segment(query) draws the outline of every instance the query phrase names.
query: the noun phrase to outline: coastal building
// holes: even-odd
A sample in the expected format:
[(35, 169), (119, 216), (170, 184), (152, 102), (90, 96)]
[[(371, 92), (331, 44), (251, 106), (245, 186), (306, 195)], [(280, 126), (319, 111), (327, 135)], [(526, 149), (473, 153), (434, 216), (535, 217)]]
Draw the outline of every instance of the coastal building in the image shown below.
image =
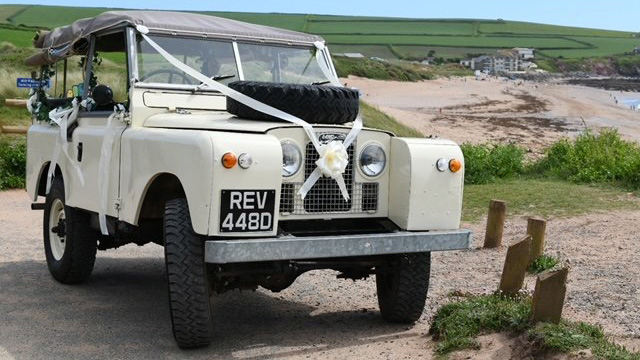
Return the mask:
[(509, 53), (501, 53), (496, 56), (483, 55), (472, 59), (471, 62), (471, 69), (487, 73), (493, 74), (518, 71), (519, 69), (519, 58)]
[(517, 55), (519, 59), (524, 60), (530, 60), (534, 59), (534, 53), (535, 49), (531, 48), (521, 48), (517, 47), (512, 49), (512, 52)]

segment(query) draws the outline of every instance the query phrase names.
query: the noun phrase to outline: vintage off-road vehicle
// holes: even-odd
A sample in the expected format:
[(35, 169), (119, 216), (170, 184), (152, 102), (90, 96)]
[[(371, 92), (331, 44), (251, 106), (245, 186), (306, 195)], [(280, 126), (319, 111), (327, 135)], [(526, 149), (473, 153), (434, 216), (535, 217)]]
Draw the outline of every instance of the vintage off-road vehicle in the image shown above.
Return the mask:
[(362, 128), (357, 90), (340, 86), (328, 51), (321, 37), (214, 17), (184, 13), (130, 11), (110, 12), (38, 35), (34, 45), (43, 50), (26, 61), (42, 70), (32, 76), (41, 81), (27, 104), (35, 119), (28, 133), (27, 188), (35, 209), (44, 209), (44, 249), (51, 276), (63, 283), (79, 283), (91, 274), (97, 250), (151, 242), (164, 246), (169, 300), (174, 337), (180, 347), (201, 347), (211, 343), (210, 295), (236, 289), (255, 289), (259, 286), (277, 292), (289, 287), (300, 274), (315, 269), (336, 269), (339, 278), (362, 279), (375, 275), (381, 315), (390, 322), (415, 322), (423, 313), (429, 284), (430, 252), (469, 248), (472, 234), (460, 228), (464, 165), (461, 149), (451, 141), (422, 138), (401, 138), (385, 131)]

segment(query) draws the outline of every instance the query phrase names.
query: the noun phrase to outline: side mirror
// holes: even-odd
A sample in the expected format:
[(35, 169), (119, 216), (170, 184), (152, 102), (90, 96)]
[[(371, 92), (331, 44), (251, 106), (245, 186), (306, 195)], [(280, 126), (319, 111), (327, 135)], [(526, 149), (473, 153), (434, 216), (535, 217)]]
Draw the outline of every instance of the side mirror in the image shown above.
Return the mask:
[(112, 89), (109, 86), (100, 84), (94, 87), (92, 93), (92, 97), (95, 102), (97, 106), (107, 106), (113, 104), (113, 99), (114, 97)]

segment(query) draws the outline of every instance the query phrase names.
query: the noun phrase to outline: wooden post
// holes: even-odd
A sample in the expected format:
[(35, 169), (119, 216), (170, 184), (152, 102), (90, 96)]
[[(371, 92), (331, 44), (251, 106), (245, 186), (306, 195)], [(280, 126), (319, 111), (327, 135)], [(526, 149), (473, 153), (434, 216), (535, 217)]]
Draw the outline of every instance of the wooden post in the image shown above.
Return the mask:
[(484, 248), (495, 248), (502, 245), (502, 241), (506, 210), (506, 203), (503, 201), (495, 200), (491, 200), (489, 207), (484, 245)]
[(5, 106), (10, 107), (26, 108), (27, 106), (27, 100), (21, 99), (5, 99)]
[(546, 222), (544, 219), (536, 218), (529, 218), (527, 226), (527, 234), (531, 235), (532, 239), (529, 263), (530, 264), (544, 254), (544, 250), (545, 240)]
[(566, 291), (566, 282), (568, 274), (568, 268), (565, 267), (555, 271), (546, 271), (539, 275), (537, 279), (532, 301), (532, 319), (533, 323), (542, 322), (548, 322), (556, 324), (560, 322)]
[(0, 126), (0, 133), (9, 134), (27, 134), (28, 128), (27, 126)]
[(528, 264), (529, 255), (531, 243), (531, 236), (526, 236), (525, 238), (509, 247), (507, 253), (501, 278), (499, 290), (506, 295), (516, 295), (521, 290), (524, 283), (525, 275)]

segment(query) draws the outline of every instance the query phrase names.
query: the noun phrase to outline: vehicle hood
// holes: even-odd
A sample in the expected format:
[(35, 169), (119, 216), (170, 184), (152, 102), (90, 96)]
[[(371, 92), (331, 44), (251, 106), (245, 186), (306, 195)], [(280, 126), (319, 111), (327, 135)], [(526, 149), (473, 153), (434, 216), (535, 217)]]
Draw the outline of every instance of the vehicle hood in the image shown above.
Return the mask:
[[(242, 119), (225, 112), (211, 113), (212, 112), (200, 113), (181, 114), (173, 112), (174, 113), (163, 113), (150, 116), (144, 123), (144, 127), (184, 129), (195, 129), (236, 132), (259, 133), (265, 133), (273, 129), (288, 127), (299, 127), (286, 121), (266, 121)], [(351, 128), (351, 126), (335, 125), (326, 125), (314, 125), (314, 127), (331, 128)], [(380, 131), (379, 130), (364, 128), (367, 130)]]
[(186, 129), (195, 129), (225, 131), (259, 133), (265, 133), (270, 130), (275, 128), (296, 126), (286, 122), (274, 122), (242, 119), (224, 112), (219, 113), (186, 114), (172, 113), (157, 114), (149, 117), (144, 123), (145, 127), (165, 128)]

